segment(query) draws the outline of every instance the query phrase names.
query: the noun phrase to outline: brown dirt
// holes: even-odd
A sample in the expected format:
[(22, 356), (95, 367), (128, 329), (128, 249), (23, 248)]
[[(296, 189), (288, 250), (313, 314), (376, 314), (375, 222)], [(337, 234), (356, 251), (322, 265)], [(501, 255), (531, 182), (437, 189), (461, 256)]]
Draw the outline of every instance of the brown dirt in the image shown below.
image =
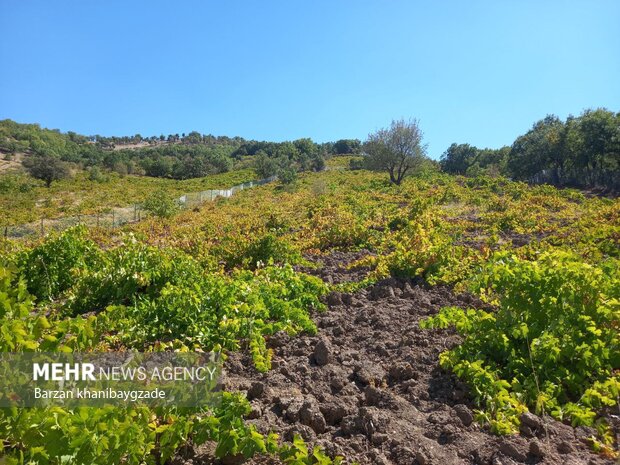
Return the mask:
[(12, 160), (6, 160), (6, 154), (0, 152), (0, 172), (6, 172), (14, 170), (18, 170), (22, 166), (22, 162), (24, 154), (20, 153), (13, 154)]
[[(273, 369), (266, 373), (257, 373), (247, 353), (233, 354), (227, 362), (224, 384), (227, 389), (246, 392), (254, 409), (249, 419), (261, 432), (275, 431), (288, 441), (297, 433), (310, 443), (322, 445), (330, 455), (339, 455), (362, 464), (550, 464), (601, 464), (614, 462), (590, 452), (585, 439), (595, 432), (587, 428), (574, 428), (551, 419), (527, 415), (521, 434), (507, 437), (496, 437), (471, 419), (473, 407), (466, 387), (438, 366), (438, 354), (460, 342), (452, 330), (419, 330), (418, 321), (447, 305), (482, 307), (483, 303), (468, 295), (455, 295), (445, 287), (429, 287), (420, 282), (387, 280), (353, 295), (333, 293), (328, 297), (329, 311), (316, 315), (319, 335), (294, 337), (279, 333), (268, 340), (274, 351)], [(203, 446), (188, 463), (216, 463)], [(346, 271), (341, 265), (332, 281), (346, 281)], [(249, 463), (274, 463), (272, 459), (254, 458)], [(336, 259), (341, 263), (358, 257), (344, 254)], [(332, 259), (323, 257), (321, 261), (329, 267)]]

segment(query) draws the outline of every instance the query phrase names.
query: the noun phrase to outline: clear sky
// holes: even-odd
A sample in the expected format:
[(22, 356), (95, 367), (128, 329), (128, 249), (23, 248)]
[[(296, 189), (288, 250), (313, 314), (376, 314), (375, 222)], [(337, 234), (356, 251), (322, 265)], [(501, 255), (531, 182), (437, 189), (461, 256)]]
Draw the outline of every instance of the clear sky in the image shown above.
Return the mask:
[(563, 118), (589, 107), (603, 107), (620, 112), (620, 0), (455, 1), (360, 0), (204, 1), (125, 1), (0, 0), (0, 117), (87, 134), (120, 135), (198, 132), (266, 140), (283, 140), (310, 137), (319, 142), (344, 138), (365, 138), (369, 132), (389, 124), (393, 118), (419, 118), (432, 157), (437, 157), (453, 142), (467, 142), (484, 148), (509, 144), (537, 120), (552, 112)]

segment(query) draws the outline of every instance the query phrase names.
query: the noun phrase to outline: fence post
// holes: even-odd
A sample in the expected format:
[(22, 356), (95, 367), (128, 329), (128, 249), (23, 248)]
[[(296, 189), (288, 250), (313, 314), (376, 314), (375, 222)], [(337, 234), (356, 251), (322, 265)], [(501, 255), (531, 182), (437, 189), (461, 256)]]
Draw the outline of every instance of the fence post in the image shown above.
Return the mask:
[(112, 227), (116, 226), (115, 225), (115, 212), (116, 211), (112, 210)]
[(134, 216), (133, 221), (135, 222), (137, 219), (137, 204), (134, 204)]
[(40, 227), (41, 231), (41, 235), (44, 235), (44, 228), (43, 217), (41, 217)]
[(98, 229), (100, 225), (100, 214), (101, 213), (97, 212), (96, 221), (96, 225)]
[(5, 226), (4, 231), (4, 238), (7, 239), (8, 235), (8, 226)]

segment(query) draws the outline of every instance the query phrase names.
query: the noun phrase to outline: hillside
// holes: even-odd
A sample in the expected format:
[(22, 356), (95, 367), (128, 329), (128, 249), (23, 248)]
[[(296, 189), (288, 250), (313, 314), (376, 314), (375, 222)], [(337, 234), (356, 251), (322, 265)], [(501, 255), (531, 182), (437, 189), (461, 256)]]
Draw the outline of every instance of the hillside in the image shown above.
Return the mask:
[[(329, 463), (338, 454), (348, 463), (614, 463), (620, 430), (617, 413), (618, 351), (620, 200), (584, 196), (580, 191), (528, 185), (502, 178), (454, 176), (432, 172), (406, 178), (400, 187), (390, 183), (386, 174), (362, 170), (335, 169), (303, 174), (290, 184), (272, 183), (165, 218), (154, 217), (116, 229), (75, 229), (26, 244), (4, 241), (4, 292), (20, 283), (22, 293), (9, 295), (0, 327), (39, 327), (45, 314), (44, 340), (29, 331), (2, 341), (3, 347), (90, 351), (147, 348), (222, 350), (226, 354), (223, 404), (211, 410), (144, 409), (127, 421), (129, 409), (90, 411), (88, 417), (68, 408), (56, 411), (64, 420), (59, 428), (41, 429), (41, 436), (28, 435), (29, 425), (45, 422), (51, 411), (33, 410), (18, 419), (11, 413), (1, 413), (0, 426), (14, 455), (18, 449), (35, 458), (40, 446), (51, 456), (50, 438), (81, 454), (90, 463), (107, 463), (94, 446), (103, 439), (116, 441), (123, 462), (136, 464), (162, 457), (161, 463), (191, 464), (240, 461), (243, 454), (253, 463)], [(99, 416), (106, 414), (114, 429), (98, 429)], [(77, 338), (59, 337), (67, 331)]]
[(0, 152), (5, 170), (22, 166), (50, 165), (51, 160), (67, 170), (88, 170), (101, 169), (124, 175), (145, 175), (151, 177), (182, 179), (197, 178), (229, 171), (239, 165), (249, 156), (269, 160), (264, 169), (279, 170), (293, 168), (298, 170), (321, 169), (326, 154), (334, 152), (335, 143), (317, 144), (310, 139), (300, 139), (290, 142), (263, 142), (246, 140), (240, 137), (234, 137), (206, 135), (196, 132), (144, 138), (139, 135), (124, 137), (85, 136), (71, 131), (65, 133), (41, 127), (37, 124), (22, 124), (3, 119), (0, 123)]

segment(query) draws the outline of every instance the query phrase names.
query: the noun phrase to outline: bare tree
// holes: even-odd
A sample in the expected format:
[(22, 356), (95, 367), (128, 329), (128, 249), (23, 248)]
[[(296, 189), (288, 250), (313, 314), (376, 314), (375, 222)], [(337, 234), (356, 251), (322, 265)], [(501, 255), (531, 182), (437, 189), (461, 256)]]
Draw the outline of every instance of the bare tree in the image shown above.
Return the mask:
[(367, 165), (371, 169), (388, 171), (392, 183), (400, 185), (406, 174), (412, 172), (423, 164), (426, 157), (426, 151), (427, 145), (422, 142), (423, 134), (419, 126), (419, 120), (413, 119), (408, 121), (402, 120), (393, 120), (390, 127), (381, 129), (369, 135), (364, 147)]

